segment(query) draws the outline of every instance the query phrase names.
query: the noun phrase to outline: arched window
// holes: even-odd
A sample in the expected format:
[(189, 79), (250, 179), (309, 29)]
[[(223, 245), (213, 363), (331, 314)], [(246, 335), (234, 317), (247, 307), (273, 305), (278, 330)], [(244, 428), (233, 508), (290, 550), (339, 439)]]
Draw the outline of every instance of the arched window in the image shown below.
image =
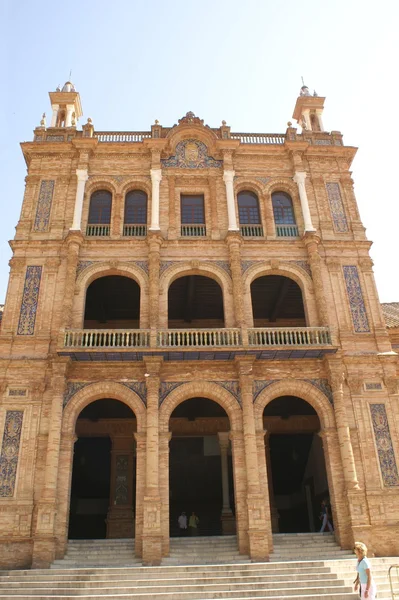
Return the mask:
[(133, 190), (128, 192), (125, 198), (124, 223), (123, 236), (145, 236), (147, 232), (147, 194), (140, 190)]
[(274, 216), (276, 227), (276, 233), (278, 237), (298, 237), (298, 230), (296, 226), (292, 200), (290, 196), (283, 192), (276, 192), (272, 194), (272, 201)]
[(242, 236), (251, 237), (263, 236), (263, 231), (261, 223), (258, 198), (256, 194), (250, 191), (243, 191), (238, 193), (237, 198), (239, 217), (240, 228)]
[(94, 236), (105, 236), (109, 235), (111, 217), (112, 199), (112, 194), (106, 190), (98, 190), (91, 195), (88, 222), (87, 231), (87, 235)]

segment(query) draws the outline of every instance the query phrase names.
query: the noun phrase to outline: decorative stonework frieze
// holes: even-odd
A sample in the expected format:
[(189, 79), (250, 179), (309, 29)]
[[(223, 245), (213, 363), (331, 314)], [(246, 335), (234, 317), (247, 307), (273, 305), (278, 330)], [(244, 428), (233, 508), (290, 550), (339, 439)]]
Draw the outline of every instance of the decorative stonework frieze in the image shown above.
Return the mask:
[(75, 394), (86, 386), (91, 382), (81, 382), (71, 381), (73, 382), (68, 382), (67, 385), (64, 395), (63, 402), (63, 407), (65, 410), (65, 408), (71, 399)]
[(364, 386), (366, 391), (381, 391), (383, 388), (382, 383), (380, 382), (365, 382)]
[(369, 332), (370, 330), (362, 291), (358, 271), (356, 266), (343, 266), (343, 270), (346, 286), (355, 332), (359, 333), (364, 332)]
[(6, 411), (5, 425), (0, 457), (0, 497), (11, 497), (14, 495), (21, 437), (23, 417), (23, 411)]
[(33, 227), (33, 231), (38, 232), (43, 232), (48, 230), (52, 202), (54, 190), (55, 180), (43, 180), (41, 183), (37, 205), (36, 214), (34, 223)]
[(205, 144), (199, 140), (189, 139), (178, 143), (176, 147), (176, 154), (167, 159), (161, 159), (162, 167), (174, 167), (188, 169), (223, 168), (223, 160), (216, 160), (208, 156), (208, 150)]
[(186, 382), (161, 382), (160, 386), (159, 395), (159, 406), (161, 406), (164, 401), (169, 394), (170, 393), (175, 389), (180, 386), (184, 384)]
[(335, 182), (327, 182), (326, 186), (329, 203), (335, 231), (340, 233), (349, 231), (348, 225), (342, 200), (340, 188), (339, 183)]
[(327, 379), (305, 379), (304, 381), (310, 383), (322, 392), (328, 399), (328, 400), (332, 406), (334, 405), (333, 398), (332, 390), (330, 385)]
[(145, 406), (147, 403), (147, 390), (145, 382), (121, 382), (124, 386), (133, 391), (139, 396)]
[(375, 438), (383, 483), (385, 487), (399, 486), (399, 479), (397, 465), (392, 442), (385, 405), (382, 403), (380, 404), (370, 404), (370, 409)]
[(42, 270), (42, 266), (27, 266), (24, 287), (17, 333), (19, 335), (33, 335), (34, 331), (39, 294)]
[(210, 381), (208, 382), (213, 383), (219, 385), (225, 389), (232, 394), (240, 405), (241, 407), (241, 396), (240, 389), (238, 381)]
[(46, 141), (64, 142), (64, 136), (62, 135), (47, 135), (46, 137)]
[(274, 379), (276, 380), (254, 380), (253, 383), (253, 402), (255, 402), (260, 393), (269, 386), (280, 381), (279, 379)]

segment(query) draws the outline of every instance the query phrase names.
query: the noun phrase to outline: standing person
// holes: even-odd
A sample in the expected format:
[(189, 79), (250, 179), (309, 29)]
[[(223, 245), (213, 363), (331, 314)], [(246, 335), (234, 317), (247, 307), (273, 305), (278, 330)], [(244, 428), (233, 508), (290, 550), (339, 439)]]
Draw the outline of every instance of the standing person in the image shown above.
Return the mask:
[(198, 531), (199, 518), (196, 515), (194, 511), (193, 511), (189, 519), (189, 532), (191, 536), (193, 536), (197, 535)]
[(322, 521), (321, 530), (320, 528), (320, 533), (324, 532), (326, 525), (328, 526), (330, 532), (333, 532), (333, 527), (330, 520), (330, 516), (329, 507), (327, 499), (323, 499), (323, 500), (321, 504), (321, 511), (320, 518)]
[(187, 517), (185, 512), (183, 510), (178, 519), (179, 532), (180, 536), (182, 536), (186, 535), (187, 531)]
[(371, 566), (367, 556), (367, 546), (360, 542), (355, 542), (354, 547), (354, 552), (356, 555), (358, 561), (356, 566), (357, 576), (354, 582), (354, 590), (357, 591), (360, 583), (360, 596), (361, 600), (375, 600), (377, 591), (376, 586), (371, 573)]

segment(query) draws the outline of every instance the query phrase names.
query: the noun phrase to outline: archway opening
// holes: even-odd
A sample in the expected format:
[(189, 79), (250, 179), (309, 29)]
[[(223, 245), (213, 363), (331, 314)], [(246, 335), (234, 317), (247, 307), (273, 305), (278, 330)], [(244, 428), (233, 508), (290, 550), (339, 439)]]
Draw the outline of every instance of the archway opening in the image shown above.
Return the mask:
[(264, 428), (268, 433), (266, 441), (266, 459), (268, 471), (269, 490), (273, 532), (279, 533), (319, 531), (321, 524), (319, 519), (321, 502), (329, 497), (328, 483), (322, 441), (319, 435), (320, 423), (317, 413), (309, 403), (297, 397), (291, 396), (283, 396), (272, 401), (264, 408), (263, 419)]
[[(209, 536), (235, 533), (233, 474), (229, 438), (230, 425), (228, 415), (219, 404), (206, 398), (196, 397), (185, 401), (175, 408), (170, 419), (170, 428), (172, 435), (170, 446), (169, 481), (170, 509), (170, 536), (194, 535)], [(187, 530), (179, 528), (179, 517), (183, 511), (187, 517)], [(199, 520), (197, 528), (190, 527), (190, 517), (194, 511)]]
[(251, 283), (251, 295), (254, 323), (254, 327), (306, 327), (306, 322), (305, 313), (301, 289), (295, 281), (287, 277), (278, 275), (260, 276)]
[(139, 329), (140, 307), (140, 286), (132, 279), (127, 277), (116, 275), (109, 275), (97, 279), (92, 282), (87, 289), (84, 322), (84, 329)]
[(77, 440), (74, 448), (69, 525), (69, 538), (76, 539), (127, 538), (134, 537), (134, 527), (136, 476), (134, 432), (136, 431), (136, 418), (131, 409), (124, 403), (114, 399), (106, 398), (92, 402), (81, 411), (76, 423)]
[(223, 296), (221, 287), (216, 281), (208, 277), (196, 275), (191, 275), (178, 278), (170, 285), (168, 293), (168, 327), (172, 329), (175, 328), (224, 328), (224, 319)]

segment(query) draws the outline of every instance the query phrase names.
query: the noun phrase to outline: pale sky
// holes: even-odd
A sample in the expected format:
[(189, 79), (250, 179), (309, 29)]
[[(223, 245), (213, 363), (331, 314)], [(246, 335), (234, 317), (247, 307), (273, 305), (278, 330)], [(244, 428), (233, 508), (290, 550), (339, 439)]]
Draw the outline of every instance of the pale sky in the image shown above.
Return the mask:
[(0, 65), (2, 69), (0, 165), (2, 186), (2, 208), (0, 226), (0, 304), (5, 298), (11, 252), (7, 241), (13, 238), (22, 202), (26, 169), (19, 142), (32, 139), (32, 131), (45, 111), (50, 122), (51, 111), (48, 93), (67, 80), (72, 68), (72, 80), (81, 96), (84, 115), (80, 125), (90, 116), (97, 130), (148, 130), (156, 118), (165, 126), (172, 126), (190, 109), (212, 127), (218, 127), (224, 118), (233, 131), (283, 133), (292, 114), (303, 76), (306, 84), (326, 99), (323, 121), (326, 129), (342, 131), (345, 144), (360, 147), (352, 167), (359, 210), (369, 238), (374, 242), (371, 252), (381, 302), (399, 301), (398, 252), (399, 224), (397, 109), (398, 105), (399, 5), (398, 0), (301, 0), (200, 0), (146, 0), (70, 0), (66, 2), (19, 0), (0, 0)]

